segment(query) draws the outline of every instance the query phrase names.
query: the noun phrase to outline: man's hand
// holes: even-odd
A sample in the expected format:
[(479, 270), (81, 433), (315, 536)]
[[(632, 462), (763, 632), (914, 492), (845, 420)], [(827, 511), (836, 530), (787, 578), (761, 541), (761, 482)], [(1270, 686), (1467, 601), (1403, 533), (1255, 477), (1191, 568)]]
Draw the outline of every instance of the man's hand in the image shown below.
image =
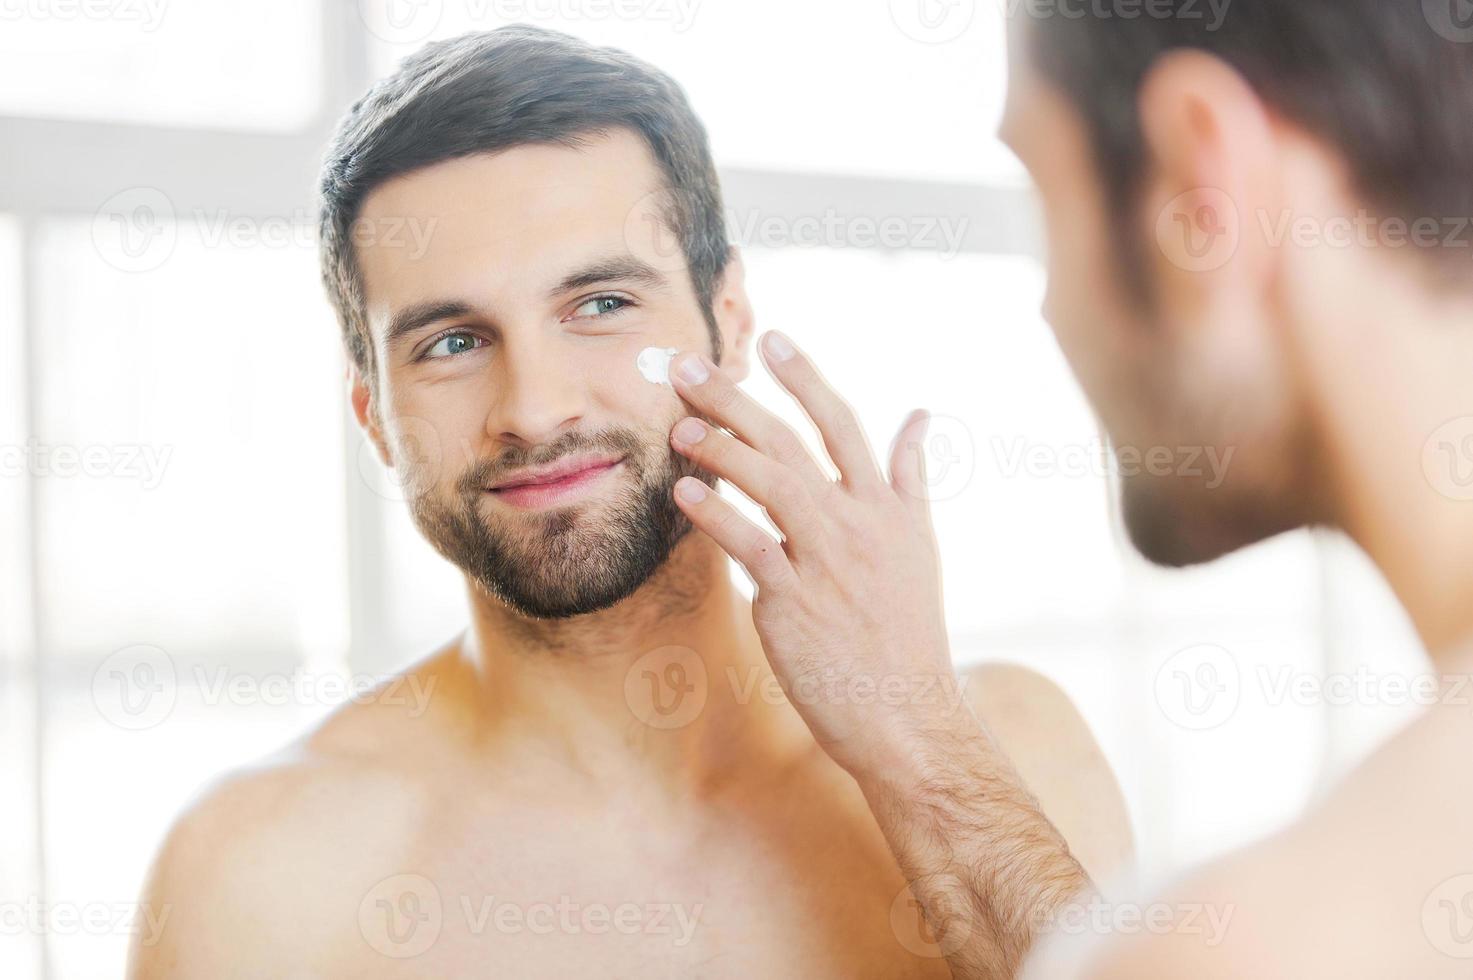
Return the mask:
[(1091, 889), (1088, 877), (962, 698), (937, 693), (957, 692), (942, 608), (938, 551), (929, 513), (922, 444), (928, 416), (914, 412), (903, 425), (890, 454), (888, 479), (881, 473), (853, 409), (825, 382), (809, 359), (778, 333), (763, 337), (762, 352), (771, 372), (812, 418), (840, 478), (833, 481), (791, 429), (747, 396), (703, 354), (683, 353), (673, 362), (672, 382), (683, 398), (723, 430), (696, 418), (681, 420), (672, 431), (672, 447), (738, 488), (763, 508), (784, 538), (779, 543), (693, 477), (680, 480), (674, 494), (684, 513), (748, 571), (756, 586), (754, 620), (774, 673), (823, 748), (856, 778), (956, 978), (1012, 978), (1039, 932), (1067, 901)]
[(889, 481), (881, 473), (854, 412), (821, 377), (810, 361), (777, 334), (768, 334), (762, 347), (774, 375), (810, 414), (841, 477), (834, 482), (791, 428), (750, 398), (704, 356), (687, 353), (673, 363), (672, 380), (684, 399), (730, 433), (691, 417), (676, 426), (671, 436), (674, 448), (743, 491), (763, 508), (784, 536), (780, 543), (693, 477), (678, 483), (675, 496), (687, 516), (746, 569), (755, 583), (754, 620), (776, 676), (824, 749), (841, 765), (855, 774), (902, 763), (923, 728), (975, 725), (958, 690), (944, 624), (938, 554), (930, 518), (920, 444), (927, 420), (922, 412), (908, 418), (891, 454)]

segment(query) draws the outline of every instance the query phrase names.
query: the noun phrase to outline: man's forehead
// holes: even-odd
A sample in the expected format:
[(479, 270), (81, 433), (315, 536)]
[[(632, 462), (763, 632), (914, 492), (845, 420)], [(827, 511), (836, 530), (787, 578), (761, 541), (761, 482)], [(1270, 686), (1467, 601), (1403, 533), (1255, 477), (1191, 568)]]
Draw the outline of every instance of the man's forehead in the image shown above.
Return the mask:
[(415, 214), (433, 214), (447, 217), (510, 214), (524, 210), (556, 207), (570, 199), (581, 206), (593, 202), (632, 203), (662, 186), (662, 173), (643, 139), (627, 129), (605, 134), (588, 134), (572, 145), (557, 143), (525, 144), (493, 152), (478, 153), (439, 162), (392, 178), (375, 187), (362, 204), (360, 216), (370, 218)]
[(368, 298), (412, 284), (415, 290), (441, 290), (462, 284), (469, 273), (492, 280), (505, 275), (531, 286), (564, 274), (568, 268), (639, 245), (629, 237), (644, 234), (652, 216), (660, 214), (663, 182), (651, 155), (637, 136), (622, 133), (596, 139), (583, 146), (531, 145), (436, 164), (385, 183), (365, 201), (355, 232), (355, 249)]

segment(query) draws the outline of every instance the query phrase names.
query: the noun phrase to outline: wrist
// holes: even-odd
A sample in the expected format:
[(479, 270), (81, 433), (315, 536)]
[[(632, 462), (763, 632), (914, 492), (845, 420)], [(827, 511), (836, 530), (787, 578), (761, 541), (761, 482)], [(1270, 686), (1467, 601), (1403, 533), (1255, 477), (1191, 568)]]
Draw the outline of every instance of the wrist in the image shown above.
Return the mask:
[(940, 783), (948, 783), (955, 778), (978, 779), (998, 756), (989, 735), (965, 704), (950, 712), (895, 717), (875, 733), (868, 750), (845, 766), (867, 794), (874, 792), (900, 798), (910, 798)]

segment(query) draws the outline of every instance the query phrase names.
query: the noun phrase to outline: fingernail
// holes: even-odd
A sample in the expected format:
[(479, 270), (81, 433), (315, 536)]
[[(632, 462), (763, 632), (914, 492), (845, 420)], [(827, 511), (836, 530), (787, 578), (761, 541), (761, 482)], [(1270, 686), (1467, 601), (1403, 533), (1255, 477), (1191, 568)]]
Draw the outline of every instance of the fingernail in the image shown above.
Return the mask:
[(797, 351), (788, 339), (776, 331), (767, 333), (765, 340), (766, 348), (770, 359), (779, 362), (783, 362), (793, 357)]
[(699, 503), (705, 499), (708, 494), (708, 488), (704, 483), (692, 477), (684, 477), (677, 483), (676, 492), (685, 501), (692, 504)]
[(698, 355), (690, 355), (683, 360), (677, 370), (681, 378), (690, 384), (697, 385), (705, 383), (710, 377), (708, 370)]
[(706, 432), (706, 427), (696, 419), (687, 418), (678, 424), (673, 432), (677, 441), (686, 445), (694, 445), (704, 439)]

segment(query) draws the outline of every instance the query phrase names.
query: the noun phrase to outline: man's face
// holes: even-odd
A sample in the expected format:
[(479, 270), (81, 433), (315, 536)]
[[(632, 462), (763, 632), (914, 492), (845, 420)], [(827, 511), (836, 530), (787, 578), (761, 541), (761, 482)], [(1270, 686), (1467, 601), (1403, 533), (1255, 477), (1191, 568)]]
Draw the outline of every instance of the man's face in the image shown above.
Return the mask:
[[(661, 219), (659, 169), (638, 135), (620, 131), (579, 148), (533, 145), (441, 163), (384, 183), (366, 199), (358, 227), (368, 229), (357, 249), (378, 368), (372, 407), (362, 378), (354, 384), (358, 416), (397, 472), (420, 532), (483, 589), (524, 615), (556, 619), (603, 609), (633, 594), (665, 560), (691, 526), (671, 501), (671, 487), (684, 474), (715, 481), (669, 448), (668, 431), (688, 410), (671, 388), (644, 380), (635, 364), (645, 347), (711, 350), (711, 337), (679, 249)], [(744, 344), (746, 311), (737, 267), (718, 298), (718, 320), (729, 349)]]
[[(1243, 262), (1203, 276), (1168, 245), (1174, 201), (1195, 184), (1169, 172), (1147, 173), (1140, 202), (1124, 228), (1113, 220), (1084, 121), (1062, 91), (1039, 74), (1028, 51), (1030, 26), (1012, 26), (1008, 101), (1001, 133), (1031, 172), (1042, 204), (1049, 248), (1048, 289), (1043, 312), (1110, 438), (1119, 475), (1126, 526), (1134, 544), (1149, 560), (1174, 566), (1202, 562), (1310, 521), (1306, 473), (1310, 463), (1285, 356), (1265, 287), (1274, 271)], [(1121, 243), (1139, 241), (1150, 301), (1133, 291), (1125, 274), (1130, 260)]]

